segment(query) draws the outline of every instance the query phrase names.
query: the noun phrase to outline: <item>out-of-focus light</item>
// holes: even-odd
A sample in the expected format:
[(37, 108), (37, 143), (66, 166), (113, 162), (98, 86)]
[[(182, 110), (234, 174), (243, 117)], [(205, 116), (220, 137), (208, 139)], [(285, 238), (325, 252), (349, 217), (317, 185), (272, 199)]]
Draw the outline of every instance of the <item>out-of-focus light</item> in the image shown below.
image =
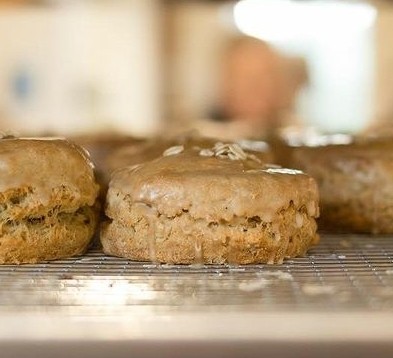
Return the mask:
[(151, 300), (155, 295), (151, 287), (148, 283), (130, 282), (124, 280), (108, 279), (95, 280), (77, 279), (74, 282), (70, 281), (64, 289), (59, 297), (59, 300), (64, 299), (67, 301), (71, 300), (73, 304), (81, 305), (98, 305), (102, 306), (109, 305), (125, 305), (132, 300), (137, 301), (142, 301)]
[(234, 17), (235, 23), (239, 30), (247, 35), (259, 38), (268, 41), (286, 41), (300, 38), (305, 39), (326, 36), (330, 37), (335, 36), (342, 36), (367, 29), (371, 27), (375, 21), (377, 15), (377, 11), (373, 6), (363, 3), (345, 3), (336, 1), (316, 2), (309, 2), (301, 3), (288, 0), (241, 0), (234, 7)]

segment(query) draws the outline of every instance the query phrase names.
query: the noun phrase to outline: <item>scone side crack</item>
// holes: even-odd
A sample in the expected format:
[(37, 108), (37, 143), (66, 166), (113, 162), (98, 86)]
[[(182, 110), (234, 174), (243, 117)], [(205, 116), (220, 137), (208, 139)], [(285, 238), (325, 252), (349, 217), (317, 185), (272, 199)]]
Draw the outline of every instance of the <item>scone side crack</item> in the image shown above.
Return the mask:
[(89, 225), (91, 221), (91, 215), (90, 211), (94, 212), (94, 206), (89, 205), (88, 200), (82, 200), (74, 195), (74, 193), (63, 185), (57, 188), (54, 188), (48, 198), (49, 205), (45, 205), (35, 194), (35, 189), (29, 186), (8, 191), (0, 194), (0, 215), (1, 221), (0, 230), (0, 234), (12, 230), (21, 225), (27, 227), (31, 227), (39, 225), (51, 227), (60, 223), (60, 222), (74, 220)]
[[(274, 217), (270, 220), (265, 220), (257, 214), (253, 215), (243, 216), (233, 215), (232, 219), (225, 219), (224, 217), (216, 218), (207, 218), (197, 217), (192, 215), (192, 205), (182, 209), (171, 215), (162, 212), (156, 207), (150, 203), (140, 201), (134, 202), (130, 200), (131, 196), (127, 194), (123, 199), (127, 202), (128, 214), (131, 214), (133, 210), (137, 207), (141, 208), (146, 216), (159, 219), (161, 218), (168, 219), (173, 219), (178, 218), (184, 215), (188, 215), (192, 220), (199, 221), (203, 221), (207, 222), (207, 226), (219, 224), (224, 225), (238, 225), (240, 221), (244, 220), (248, 222), (254, 222), (268, 224), (274, 221)], [(277, 211), (276, 216), (293, 207), (299, 215), (305, 215), (315, 219), (319, 216), (319, 212), (315, 212), (315, 209), (310, 210), (307, 205), (303, 205), (296, 207), (292, 199), (286, 205)], [(107, 207), (106, 213), (109, 221), (115, 221), (121, 219), (117, 214), (113, 215), (111, 210)], [(309, 213), (314, 210), (315, 216)]]
[(84, 206), (72, 211), (58, 211), (57, 209), (48, 211), (47, 215), (35, 216), (27, 216), (22, 219), (16, 220), (8, 220), (4, 222), (0, 225), (0, 235), (11, 232), (12, 231), (16, 231), (20, 227), (31, 228), (37, 226), (47, 227), (51, 227), (60, 224), (64, 222), (72, 222), (81, 224), (86, 225), (90, 225), (93, 220), (94, 222), (94, 209), (89, 206)]
[[(291, 201), (287, 208), (283, 208), (272, 222), (263, 221), (258, 215), (250, 217), (236, 217), (230, 221), (222, 219), (218, 220), (196, 219), (192, 217), (189, 210), (184, 209), (175, 216), (168, 217), (149, 205), (142, 203), (130, 203), (128, 217), (112, 216), (111, 222), (104, 228), (101, 236), (105, 252), (108, 254), (123, 255), (109, 248), (111, 240), (110, 233), (119, 231), (125, 233), (123, 246), (132, 245), (141, 240), (147, 242), (154, 242), (157, 252), (170, 243), (177, 235), (181, 234), (180, 245), (194, 245), (188, 243), (195, 241), (195, 245), (199, 242), (204, 247), (214, 244), (228, 251), (231, 246), (231, 242), (243, 242), (243, 246), (239, 251), (247, 252), (246, 257), (240, 260), (241, 263), (261, 262), (272, 263), (281, 263), (283, 258), (303, 255), (306, 249), (317, 242), (315, 219), (308, 215), (306, 206), (296, 208)], [(216, 261), (207, 259), (206, 263), (221, 262), (227, 262), (231, 260), (224, 255)], [(275, 254), (269, 253), (269, 258), (265, 257), (273, 246)], [(192, 263), (192, 259), (183, 259), (183, 263)], [(148, 249), (143, 258), (149, 260)], [(166, 262), (165, 258), (158, 261)], [(304, 244), (298, 245), (299, 240)]]

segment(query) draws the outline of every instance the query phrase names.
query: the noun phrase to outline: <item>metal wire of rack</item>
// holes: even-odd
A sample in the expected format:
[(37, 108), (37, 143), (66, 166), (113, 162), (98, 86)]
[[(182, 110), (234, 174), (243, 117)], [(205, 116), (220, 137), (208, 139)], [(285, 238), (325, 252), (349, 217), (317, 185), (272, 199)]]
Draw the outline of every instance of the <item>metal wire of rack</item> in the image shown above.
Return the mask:
[(144, 262), (137, 262), (107, 256), (95, 249), (80, 257), (31, 265), (0, 265), (0, 309), (18, 309), (30, 307), (85, 307), (89, 306), (112, 307), (148, 306), (174, 311), (188, 311), (224, 310), (268, 312), (281, 311), (351, 311), (360, 310), (373, 312), (393, 309), (393, 237), (372, 237), (357, 235), (322, 235), (321, 243), (310, 251), (306, 257), (287, 260), (280, 266), (260, 265), (234, 266), (230, 265), (189, 266), (183, 265), (160, 265)]

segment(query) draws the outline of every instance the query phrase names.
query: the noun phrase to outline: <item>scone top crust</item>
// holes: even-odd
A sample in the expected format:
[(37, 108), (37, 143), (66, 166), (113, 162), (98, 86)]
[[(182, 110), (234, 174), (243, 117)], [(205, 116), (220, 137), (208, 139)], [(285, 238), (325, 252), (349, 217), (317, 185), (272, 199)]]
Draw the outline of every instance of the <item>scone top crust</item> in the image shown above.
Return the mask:
[(390, 159), (393, 155), (393, 141), (389, 138), (365, 137), (360, 136), (356, 137), (339, 134), (333, 135), (321, 135), (303, 139), (291, 139), (286, 142), (287, 146), (292, 149), (295, 153), (305, 153), (312, 158), (316, 158), (320, 157), (320, 161), (329, 160), (333, 157), (337, 158), (338, 156), (345, 159), (350, 159), (359, 157), (371, 159)]
[[(107, 163), (110, 170), (112, 171), (122, 167), (142, 163), (153, 160), (161, 156), (164, 151), (169, 147), (181, 145), (186, 149), (199, 148), (208, 148), (214, 146), (218, 140), (216, 139), (191, 135), (186, 135), (170, 139), (159, 139), (153, 140), (143, 143), (139, 143), (123, 147), (114, 152), (108, 159)], [(268, 163), (273, 161), (273, 155), (267, 143), (260, 141), (246, 140), (242, 140), (237, 143), (245, 150), (251, 151), (261, 160)]]
[(98, 186), (95, 182), (92, 164), (87, 155), (80, 147), (62, 139), (30, 138), (0, 139), (0, 192), (1, 196), (16, 190), (29, 188), (36, 202), (45, 205), (53, 200), (53, 188), (65, 187), (72, 193), (74, 205), (93, 205), (97, 196)]
[[(124, 198), (131, 203), (142, 203), (155, 209), (159, 214), (173, 217), (187, 211), (195, 219), (205, 219), (213, 221), (225, 220), (230, 221), (236, 217), (252, 217), (257, 216), (266, 222), (271, 222), (276, 214), (289, 207), (291, 203), (298, 208), (304, 207), (310, 216), (318, 217), (318, 193), (316, 184), (312, 178), (299, 171), (266, 166), (258, 158), (243, 151), (237, 145), (222, 145), (226, 148), (217, 150), (213, 148), (197, 149), (185, 149), (181, 146), (169, 148), (162, 157), (138, 166), (124, 168), (114, 173), (108, 193), (108, 205), (107, 212), (110, 217), (121, 215), (120, 211), (124, 202)], [(229, 149), (236, 148), (235, 152)]]
[[(301, 146), (293, 149), (293, 166), (312, 171), (320, 167), (321, 172), (333, 169), (346, 173), (353, 177), (358, 177), (363, 173), (369, 172), (370, 168), (383, 168), (383, 172), (389, 176), (393, 176), (393, 141), (386, 139), (378, 139), (356, 138), (347, 144), (332, 144), (316, 146)], [(373, 177), (367, 174), (367, 177)]]
[(306, 150), (317, 153), (339, 153), (345, 156), (347, 156), (359, 154), (370, 157), (377, 156), (383, 151), (383, 156), (390, 157), (393, 153), (393, 140), (386, 138), (353, 137), (344, 135), (332, 135), (328, 136), (321, 136), (317, 137), (312, 141), (306, 141), (303, 143), (289, 143), (290, 147)]

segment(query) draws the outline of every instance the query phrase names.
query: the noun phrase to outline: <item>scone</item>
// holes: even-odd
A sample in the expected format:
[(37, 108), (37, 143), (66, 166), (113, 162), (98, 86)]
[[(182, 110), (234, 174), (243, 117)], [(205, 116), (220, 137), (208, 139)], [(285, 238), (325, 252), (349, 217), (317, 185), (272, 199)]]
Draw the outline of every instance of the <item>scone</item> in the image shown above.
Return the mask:
[(114, 133), (103, 133), (97, 134), (76, 136), (69, 139), (73, 142), (87, 150), (95, 167), (96, 178), (101, 187), (100, 197), (105, 199), (107, 188), (110, 178), (110, 170), (107, 165), (108, 159), (118, 150), (123, 147), (136, 146), (144, 143), (144, 140), (125, 135)]
[(315, 219), (318, 215), (318, 194), (316, 184), (312, 178), (298, 171), (265, 166), (257, 157), (242, 150), (239, 145), (218, 143), (210, 148), (186, 149), (182, 146), (169, 147), (160, 158), (137, 166), (124, 168), (114, 173), (108, 192), (106, 213), (111, 220), (102, 226), (101, 239), (104, 253), (137, 260), (187, 264), (194, 263), (235, 263), (239, 264), (262, 263), (282, 263), (284, 258), (304, 255), (309, 248), (318, 241)]
[(308, 146), (302, 146), (292, 149), (291, 161), (294, 168), (303, 170), (315, 178), (319, 185), (321, 200), (321, 226), (327, 230), (346, 232), (369, 233), (381, 233), (386, 234), (393, 233), (393, 142), (389, 139), (363, 139), (358, 138), (347, 144), (329, 144), (329, 140), (325, 140), (326, 145)]
[(34, 263), (45, 260), (51, 260), (81, 254), (85, 251), (89, 244), (93, 235), (97, 220), (94, 206), (98, 191), (98, 186), (95, 181), (92, 165), (84, 151), (80, 148), (64, 140), (56, 139), (0, 139), (0, 264), (6, 264)]

